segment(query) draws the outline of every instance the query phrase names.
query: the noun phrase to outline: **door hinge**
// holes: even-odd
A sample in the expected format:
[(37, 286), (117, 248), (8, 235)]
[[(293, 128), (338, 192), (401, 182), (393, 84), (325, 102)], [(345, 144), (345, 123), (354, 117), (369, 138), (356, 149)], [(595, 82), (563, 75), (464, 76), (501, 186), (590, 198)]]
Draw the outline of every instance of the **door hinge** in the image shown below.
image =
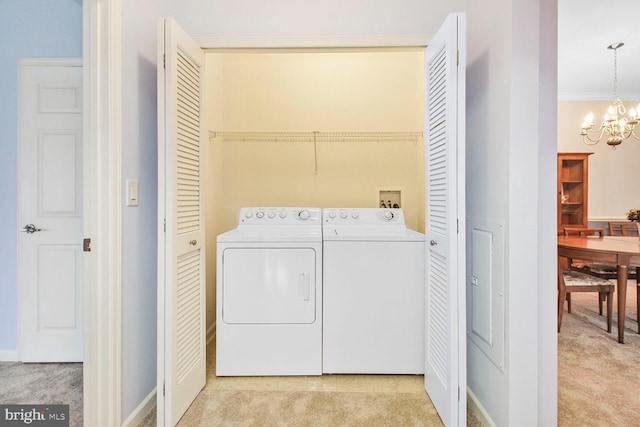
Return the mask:
[(458, 394), (458, 401), (460, 401), (460, 388), (459, 386), (457, 390)]
[(83, 251), (86, 252), (91, 252), (91, 240), (90, 238), (86, 238), (84, 239), (83, 240)]
[(460, 50), (456, 51), (456, 64), (458, 67), (459, 63), (459, 51)]
[(166, 54), (163, 54), (163, 68), (167, 69), (166, 68)]
[(456, 233), (459, 234), (459, 219), (457, 219), (456, 222)]
[(165, 383), (163, 383), (163, 386), (162, 395), (165, 396)]
[(165, 234), (166, 232), (166, 217), (163, 221), (163, 227)]

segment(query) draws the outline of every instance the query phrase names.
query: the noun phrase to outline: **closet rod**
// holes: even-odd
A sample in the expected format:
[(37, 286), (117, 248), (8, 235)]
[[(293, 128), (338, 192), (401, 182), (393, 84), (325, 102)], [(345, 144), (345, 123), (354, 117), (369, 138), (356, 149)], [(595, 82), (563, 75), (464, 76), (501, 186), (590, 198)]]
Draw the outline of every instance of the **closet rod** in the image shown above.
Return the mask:
[(324, 132), (320, 131), (302, 132), (239, 132), (217, 131), (210, 131), (209, 136), (210, 140), (218, 138), (228, 141), (314, 141), (336, 141), (341, 142), (350, 141), (359, 142), (357, 141), (375, 142), (379, 141), (392, 142), (401, 142), (405, 141), (416, 142), (423, 137), (423, 132)]

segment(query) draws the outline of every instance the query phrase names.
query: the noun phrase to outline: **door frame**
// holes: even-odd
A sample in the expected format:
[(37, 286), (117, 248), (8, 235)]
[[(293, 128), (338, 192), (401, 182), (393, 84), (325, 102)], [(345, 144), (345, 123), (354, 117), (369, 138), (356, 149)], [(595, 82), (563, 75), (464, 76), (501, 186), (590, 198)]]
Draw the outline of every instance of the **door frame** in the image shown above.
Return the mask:
[(91, 252), (84, 254), (84, 280), (85, 286), (84, 309), (83, 419), (86, 425), (109, 427), (122, 424), (121, 409), (121, 307), (122, 265), (122, 181), (121, 72), (122, 56), (121, 52), (122, 0), (84, 0), (82, 5), (83, 23), (84, 150), (83, 159), (83, 175), (84, 213), (83, 236), (91, 239)]
[[(18, 61), (18, 112), (19, 122), (21, 123), (20, 119), (21, 111), (20, 107), (24, 101), (24, 95), (22, 89), (22, 81), (26, 67), (52, 67), (56, 66), (65, 67), (83, 67), (83, 58), (20, 58)], [(25, 310), (24, 282), (22, 277), (21, 260), (23, 252), (23, 240), (19, 236), (17, 240), (17, 329), (17, 348), (18, 360), (23, 360), (22, 348), (23, 336), (23, 313)], [(24, 150), (24, 136), (22, 133), (22, 126), (20, 123), (17, 130), (17, 176), (20, 177), (22, 172), (20, 159)], [(20, 196), (17, 200), (17, 219), (21, 218), (22, 205)], [(20, 194), (21, 180), (18, 178), (18, 194)], [(81, 215), (81, 219), (84, 220), (84, 210)], [(84, 313), (85, 309), (83, 300), (82, 312)], [(83, 347), (86, 336), (83, 335)], [(84, 148), (85, 142), (83, 137), (83, 146)]]

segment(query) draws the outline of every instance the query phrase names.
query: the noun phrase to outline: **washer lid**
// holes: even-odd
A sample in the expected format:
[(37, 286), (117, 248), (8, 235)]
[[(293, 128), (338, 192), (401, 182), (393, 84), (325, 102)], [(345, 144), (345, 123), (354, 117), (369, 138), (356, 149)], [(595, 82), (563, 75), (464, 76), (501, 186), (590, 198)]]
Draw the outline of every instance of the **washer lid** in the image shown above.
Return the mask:
[(338, 226), (334, 227), (324, 227), (323, 232), (323, 241), (346, 241), (379, 242), (411, 242), (415, 241), (420, 242), (425, 242), (425, 235), (416, 231), (409, 229), (405, 227), (402, 231), (394, 230), (386, 230), (387, 226), (383, 228), (374, 226), (350, 227), (343, 227)]

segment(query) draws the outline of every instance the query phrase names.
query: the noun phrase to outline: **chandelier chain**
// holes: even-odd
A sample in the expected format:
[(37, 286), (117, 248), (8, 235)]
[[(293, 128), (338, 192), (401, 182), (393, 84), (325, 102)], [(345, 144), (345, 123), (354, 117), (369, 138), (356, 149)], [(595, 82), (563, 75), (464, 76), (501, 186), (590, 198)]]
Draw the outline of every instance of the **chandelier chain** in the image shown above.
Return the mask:
[(614, 99), (617, 100), (619, 99), (618, 92), (618, 88), (617, 69), (617, 47), (613, 49), (614, 51)]

